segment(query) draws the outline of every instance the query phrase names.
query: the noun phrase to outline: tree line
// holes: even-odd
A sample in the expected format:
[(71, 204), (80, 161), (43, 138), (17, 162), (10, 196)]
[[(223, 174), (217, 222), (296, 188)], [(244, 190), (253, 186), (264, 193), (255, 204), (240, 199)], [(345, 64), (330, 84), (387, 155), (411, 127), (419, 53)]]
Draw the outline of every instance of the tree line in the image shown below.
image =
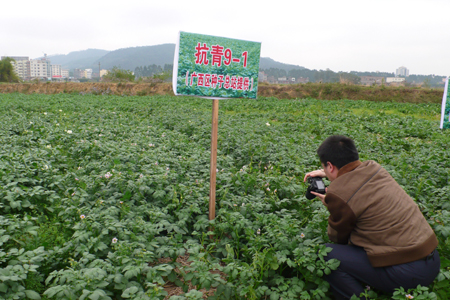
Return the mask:
[(171, 72), (173, 68), (173, 64), (165, 64), (162, 68), (160, 65), (152, 64), (152, 65), (136, 67), (134, 73), (135, 78), (148, 77), (152, 77), (165, 74)]
[[(261, 69), (268, 77), (272, 77), (276, 80), (283, 77), (300, 78), (308, 78), (310, 82), (334, 83), (339, 82), (358, 84), (361, 82), (361, 76), (388, 77), (395, 77), (395, 73), (381, 72), (359, 72), (355, 71), (347, 72), (335, 72), (329, 69), (324, 70), (296, 69), (287, 70), (276, 68), (270, 68), (268, 69)], [(144, 78), (158, 78), (164, 81), (170, 80), (172, 76), (173, 64), (166, 64), (163, 66), (152, 64), (152, 65), (136, 67), (132, 75), (130, 71), (126, 72), (115, 67), (110, 72), (110, 77), (122, 80), (132, 81), (133, 75), (135, 79)], [(407, 84), (421, 84), (426, 87), (432, 87), (441, 86), (445, 76), (425, 75), (411, 75), (405, 79)], [(0, 60), (0, 82), (19, 82), (20, 78), (15, 74), (12, 62), (15, 60), (9, 57), (5, 57)]]
[[(347, 72), (335, 72), (329, 69), (323, 70), (297, 69), (287, 70), (276, 68), (271, 68), (267, 69), (261, 69), (268, 77), (273, 76), (275, 80), (285, 77), (298, 78), (309, 78), (309, 82), (316, 82), (331, 83), (342, 82), (346, 83), (359, 84), (362, 76), (385, 77), (395, 77), (395, 73), (383, 72), (359, 72), (355, 71)], [(406, 79), (406, 84), (422, 84), (426, 87), (431, 87), (442, 86), (442, 82), (445, 78), (444, 76), (426, 75), (409, 75)]]

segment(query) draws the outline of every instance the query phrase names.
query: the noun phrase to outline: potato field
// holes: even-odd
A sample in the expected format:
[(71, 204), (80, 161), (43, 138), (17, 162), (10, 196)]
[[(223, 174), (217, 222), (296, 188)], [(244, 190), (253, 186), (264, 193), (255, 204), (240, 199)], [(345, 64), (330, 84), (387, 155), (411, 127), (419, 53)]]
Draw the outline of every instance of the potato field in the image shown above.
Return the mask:
[(261, 97), (256, 100), (220, 100), (217, 161), (216, 218), (210, 222), (208, 218), (212, 101), (191, 97), (157, 96), (127, 96), (80, 94), (0, 94), (0, 299), (102, 300), (107, 299), (332, 299), (328, 284), (322, 277), (339, 266), (339, 261), (322, 259), (330, 250), (326, 232), (328, 212), (319, 200), (309, 200), (304, 196), (308, 185), (303, 182), (304, 173), (321, 167), (316, 151), (323, 140), (331, 134), (344, 134), (354, 139), (362, 160), (376, 159), (415, 200), (437, 235), (441, 260), (441, 272), (431, 286), (407, 291), (400, 289), (390, 296), (368, 288), (366, 294), (368, 299), (406, 299), (407, 294), (416, 299), (450, 299), (450, 131), (439, 129), (441, 105), (345, 100), (287, 99)]

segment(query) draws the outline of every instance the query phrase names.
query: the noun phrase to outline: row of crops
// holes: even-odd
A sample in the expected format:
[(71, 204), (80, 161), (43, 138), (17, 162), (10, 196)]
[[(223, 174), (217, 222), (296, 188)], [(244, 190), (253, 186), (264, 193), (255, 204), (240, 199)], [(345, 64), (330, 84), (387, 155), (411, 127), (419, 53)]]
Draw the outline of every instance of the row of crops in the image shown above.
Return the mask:
[[(211, 101), (187, 97), (130, 97), (61, 94), (57, 95), (0, 94), (0, 299), (201, 299), (207, 295), (212, 299), (331, 299), (329, 288), (323, 277), (338, 266), (338, 260), (325, 262), (327, 237), (326, 232), (328, 212), (319, 201), (305, 199), (304, 173), (321, 166), (315, 152), (322, 141), (331, 134), (345, 134), (355, 139), (362, 160), (373, 159), (382, 164), (416, 201), (438, 236), (442, 270), (432, 286), (408, 291), (398, 290), (395, 295), (384, 295), (375, 291), (366, 291), (374, 299), (405, 299), (406, 295), (435, 299), (449, 299), (450, 240), (449, 133), (439, 129), (440, 104), (381, 103), (362, 101), (321, 101), (313, 99), (283, 100), (262, 97), (257, 100), (220, 100), (217, 169), (216, 220), (208, 221)], [(178, 286), (182, 292), (171, 296), (168, 286)]]

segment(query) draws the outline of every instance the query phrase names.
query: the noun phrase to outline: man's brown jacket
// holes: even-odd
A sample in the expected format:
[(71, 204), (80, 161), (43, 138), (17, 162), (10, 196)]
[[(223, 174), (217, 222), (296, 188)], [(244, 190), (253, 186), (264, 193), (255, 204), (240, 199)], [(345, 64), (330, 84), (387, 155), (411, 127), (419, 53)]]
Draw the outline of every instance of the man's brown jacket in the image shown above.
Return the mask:
[(328, 222), (328, 234), (331, 241), (342, 244), (352, 244), (364, 248), (373, 267), (382, 267), (410, 262), (426, 257), (437, 247), (438, 242), (433, 230), (427, 222), (416, 204), (413, 200), (391, 176), (387, 171), (374, 161), (355, 161), (340, 168), (337, 177), (328, 187), (325, 199), (330, 215)]

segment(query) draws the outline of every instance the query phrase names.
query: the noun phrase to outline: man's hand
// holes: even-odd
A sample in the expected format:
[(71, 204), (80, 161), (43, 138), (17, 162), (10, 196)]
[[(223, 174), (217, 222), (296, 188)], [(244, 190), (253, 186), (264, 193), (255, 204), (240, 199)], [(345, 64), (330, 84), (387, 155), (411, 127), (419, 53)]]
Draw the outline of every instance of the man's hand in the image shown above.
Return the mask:
[(321, 170), (317, 170), (306, 173), (304, 178), (304, 182), (306, 182), (307, 178), (310, 177), (322, 177), (320, 178), (326, 177), (326, 175), (323, 169), (319, 169)]
[[(315, 195), (315, 196), (321, 200), (323, 204), (327, 207), (327, 205), (325, 201), (325, 198), (326, 194), (322, 194), (311, 191), (311, 194)], [(327, 190), (326, 188), (325, 191)]]

